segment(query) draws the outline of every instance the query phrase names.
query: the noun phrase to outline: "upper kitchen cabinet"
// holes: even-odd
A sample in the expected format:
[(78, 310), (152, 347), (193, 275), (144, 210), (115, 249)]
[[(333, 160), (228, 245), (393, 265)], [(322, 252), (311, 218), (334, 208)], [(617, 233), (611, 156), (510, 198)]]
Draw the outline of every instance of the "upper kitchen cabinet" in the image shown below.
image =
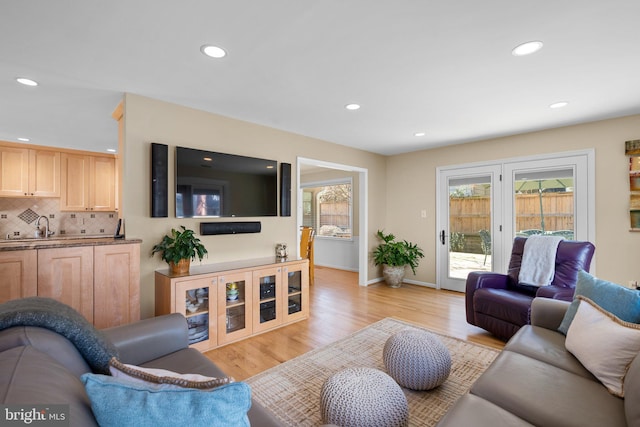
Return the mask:
[(61, 211), (116, 211), (116, 162), (114, 156), (102, 156), (82, 155), (63, 153), (61, 159), (62, 167), (61, 178), (62, 182)]
[(47, 150), (20, 148), (12, 146), (0, 146), (0, 196), (7, 197), (60, 197), (61, 192), (60, 187), (61, 181), (60, 176), (61, 156), (59, 152)]

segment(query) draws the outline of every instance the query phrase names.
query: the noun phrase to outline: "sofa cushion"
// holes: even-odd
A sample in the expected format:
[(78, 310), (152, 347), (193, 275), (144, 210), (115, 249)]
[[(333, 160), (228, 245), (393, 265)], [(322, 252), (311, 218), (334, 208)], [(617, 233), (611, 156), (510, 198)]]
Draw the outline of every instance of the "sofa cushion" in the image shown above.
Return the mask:
[(115, 378), (126, 379), (143, 385), (148, 384), (162, 384), (164, 389), (171, 389), (190, 388), (204, 390), (209, 390), (234, 381), (228, 377), (217, 378), (204, 376), (199, 374), (181, 374), (165, 369), (139, 367), (134, 365), (124, 364), (113, 358), (110, 362), (110, 373)]
[(150, 368), (168, 369), (180, 373), (195, 373), (211, 377), (222, 377), (226, 376), (222, 370), (210, 359), (205, 356), (199, 351), (193, 348), (186, 348), (179, 351), (174, 352), (159, 358), (140, 364), (140, 366)]
[(503, 349), (521, 354), (549, 364), (559, 368), (595, 381), (597, 380), (576, 358), (576, 357), (567, 350), (565, 346), (565, 336), (555, 331), (536, 326), (525, 325), (511, 338)]
[(596, 304), (624, 321), (635, 323), (640, 323), (640, 292), (626, 288), (620, 285), (597, 278), (584, 271), (578, 272), (578, 281), (576, 285), (575, 297), (566, 313), (564, 318), (558, 330), (562, 333), (566, 335), (568, 330), (577, 310), (579, 302), (577, 298), (580, 295), (590, 299)]
[(496, 405), (482, 398), (472, 394), (466, 394), (457, 400), (455, 405), (449, 410), (439, 422), (438, 426), (442, 425), (484, 427), (492, 427), (499, 426), (504, 427), (531, 426), (533, 425), (520, 418), (508, 412)]
[(69, 420), (71, 426), (93, 426), (97, 425), (90, 408), (90, 403), (80, 379), (51, 357), (31, 346), (18, 346), (0, 353), (0, 403), (7, 405), (18, 404), (69, 404)]
[(591, 301), (580, 296), (577, 312), (569, 328), (566, 340), (566, 347), (581, 363), (603, 383), (611, 393), (617, 396), (624, 397), (623, 382), (629, 366), (640, 350), (640, 325), (621, 321), (616, 317), (600, 308)]
[(120, 427), (125, 425), (146, 426), (174, 426), (179, 425), (202, 426), (249, 426), (247, 412), (251, 404), (251, 394), (249, 386), (245, 383), (239, 382), (224, 385), (210, 391), (183, 388), (179, 390), (165, 390), (161, 384), (150, 384), (144, 385), (126, 380), (98, 374), (85, 374), (81, 377), (91, 401), (91, 406), (97, 420), (101, 427)]
[(630, 366), (624, 381), (625, 398), (624, 401), (626, 421), (629, 426), (636, 426), (640, 425), (640, 405), (637, 404), (640, 402), (640, 357), (636, 356)]
[(518, 353), (504, 350), (472, 386), (471, 393), (483, 398), (532, 424), (548, 427), (626, 426), (624, 410), (624, 400), (609, 393), (602, 384)]
[(89, 366), (73, 344), (65, 337), (53, 331), (39, 327), (29, 326), (16, 326), (0, 331), (0, 351), (19, 346), (25, 346), (29, 345), (53, 358), (79, 378), (82, 374), (92, 372)]

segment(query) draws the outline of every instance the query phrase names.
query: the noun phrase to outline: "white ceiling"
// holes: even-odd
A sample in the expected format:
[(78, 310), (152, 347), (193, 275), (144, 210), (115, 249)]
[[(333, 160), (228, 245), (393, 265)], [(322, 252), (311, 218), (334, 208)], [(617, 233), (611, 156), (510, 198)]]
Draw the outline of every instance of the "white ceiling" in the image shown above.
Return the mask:
[[(640, 113), (640, 0), (540, 0), (533, 3), (515, 0), (250, 0), (58, 0), (24, 0), (0, 2), (0, 139), (13, 141), (26, 136), (35, 144), (103, 151), (117, 146), (117, 128), (110, 115), (126, 91), (378, 153), (392, 154)], [(532, 40), (544, 41), (544, 49), (528, 57), (515, 57), (510, 54), (515, 45)], [(226, 58), (216, 61), (199, 53), (202, 44), (216, 44), (229, 51)], [(37, 88), (21, 86), (14, 81), (20, 75), (40, 82)], [(550, 103), (567, 100), (570, 104), (563, 109), (549, 109)], [(343, 109), (349, 102), (363, 105), (357, 112)], [(422, 138), (413, 134), (427, 132)]]

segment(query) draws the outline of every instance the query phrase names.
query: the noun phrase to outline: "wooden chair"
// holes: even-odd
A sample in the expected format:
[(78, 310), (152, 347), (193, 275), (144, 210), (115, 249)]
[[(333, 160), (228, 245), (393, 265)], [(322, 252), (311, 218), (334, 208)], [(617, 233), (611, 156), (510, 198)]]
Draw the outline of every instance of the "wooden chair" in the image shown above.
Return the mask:
[(307, 227), (303, 226), (301, 229), (300, 252), (300, 257), (304, 258), (309, 260), (309, 283), (311, 286), (314, 282), (314, 239), (315, 233), (313, 227)]

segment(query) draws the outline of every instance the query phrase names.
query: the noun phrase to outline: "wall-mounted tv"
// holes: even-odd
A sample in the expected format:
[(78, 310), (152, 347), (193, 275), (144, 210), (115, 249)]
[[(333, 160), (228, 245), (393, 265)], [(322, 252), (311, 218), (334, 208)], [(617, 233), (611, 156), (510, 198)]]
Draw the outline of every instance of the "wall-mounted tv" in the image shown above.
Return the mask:
[(186, 148), (176, 147), (176, 217), (182, 218), (197, 217), (256, 217), (277, 215), (277, 161)]

